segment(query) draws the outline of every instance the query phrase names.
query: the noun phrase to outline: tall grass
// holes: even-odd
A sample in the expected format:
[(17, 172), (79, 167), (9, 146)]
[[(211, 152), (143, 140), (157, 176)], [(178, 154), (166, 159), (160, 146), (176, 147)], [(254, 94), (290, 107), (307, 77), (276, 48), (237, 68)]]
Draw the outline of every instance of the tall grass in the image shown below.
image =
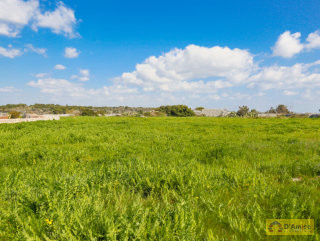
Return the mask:
[[(235, 119), (213, 118), (99, 118), (79, 117), (55, 121), (0, 125), (0, 240), (265, 240), (265, 218), (313, 218), (318, 227), (320, 219), (320, 177), (320, 121), (307, 119)], [(278, 236), (276, 240), (320, 240), (319, 227), (314, 236)], [(291, 178), (302, 178), (297, 183)]]

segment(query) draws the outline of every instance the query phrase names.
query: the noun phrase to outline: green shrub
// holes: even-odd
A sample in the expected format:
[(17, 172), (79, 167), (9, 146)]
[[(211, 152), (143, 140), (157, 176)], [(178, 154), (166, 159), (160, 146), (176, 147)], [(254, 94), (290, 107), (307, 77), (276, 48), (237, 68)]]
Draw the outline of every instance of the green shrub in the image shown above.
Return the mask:
[(282, 104), (278, 105), (278, 107), (276, 108), (276, 112), (280, 114), (286, 114), (290, 113), (290, 112), (287, 107), (288, 106), (286, 106)]
[(174, 105), (170, 106), (160, 106), (159, 109), (160, 112), (164, 112), (165, 113), (169, 116), (183, 117), (194, 116), (195, 114), (188, 106), (184, 105)]
[(89, 108), (86, 108), (82, 110), (80, 115), (83, 116), (97, 116), (98, 114), (96, 112)]
[(151, 117), (151, 112), (145, 112), (142, 114), (146, 117)]
[(247, 116), (249, 112), (249, 108), (246, 106), (242, 106), (238, 108), (240, 109), (237, 111), (237, 115), (241, 117), (243, 117)]
[(237, 113), (233, 111), (229, 113), (227, 117), (237, 117)]
[(200, 111), (201, 111), (205, 108), (203, 107), (196, 107), (195, 110)]
[(11, 111), (9, 114), (11, 119), (15, 119), (20, 118), (21, 113), (17, 111)]

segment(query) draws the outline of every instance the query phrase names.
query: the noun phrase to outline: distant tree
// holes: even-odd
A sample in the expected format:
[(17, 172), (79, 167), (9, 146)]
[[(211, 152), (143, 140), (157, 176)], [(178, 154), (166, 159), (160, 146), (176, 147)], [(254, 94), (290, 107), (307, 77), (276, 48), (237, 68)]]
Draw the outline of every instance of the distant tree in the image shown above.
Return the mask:
[(194, 116), (195, 114), (188, 106), (184, 105), (174, 105), (170, 106), (160, 106), (158, 109), (158, 111), (165, 113), (169, 116), (184, 117), (190, 116)]
[(240, 106), (238, 111), (237, 112), (237, 116), (241, 116), (242, 117), (247, 116), (249, 112), (249, 108), (246, 106)]
[(100, 116), (104, 116), (106, 113), (106, 111), (102, 109), (101, 109), (97, 111), (96, 110), (96, 114)]
[(96, 112), (89, 108), (84, 108), (83, 110), (82, 108), (80, 115), (83, 116), (97, 116), (98, 114)]
[(258, 113), (257, 110), (253, 109), (248, 113), (249, 118), (250, 117), (258, 117)]
[(11, 111), (9, 114), (11, 119), (16, 119), (20, 117), (21, 113), (17, 111)]
[(145, 112), (142, 114), (146, 117), (151, 117), (151, 115), (152, 117), (151, 112)]
[(237, 117), (237, 113), (233, 111), (231, 112), (226, 116), (229, 117)]
[(267, 112), (268, 113), (277, 113), (276, 108), (275, 110), (272, 106)]
[(278, 107), (276, 108), (276, 112), (282, 114), (286, 114), (290, 113), (290, 112), (287, 107), (288, 106), (286, 106), (282, 104), (278, 105)]
[(137, 112), (137, 116), (142, 116), (143, 115), (143, 111), (142, 110), (138, 110)]
[(201, 111), (205, 108), (203, 107), (196, 107), (195, 110), (200, 111)]
[(56, 106), (52, 108), (52, 113), (55, 114), (66, 114), (66, 107), (60, 106)]

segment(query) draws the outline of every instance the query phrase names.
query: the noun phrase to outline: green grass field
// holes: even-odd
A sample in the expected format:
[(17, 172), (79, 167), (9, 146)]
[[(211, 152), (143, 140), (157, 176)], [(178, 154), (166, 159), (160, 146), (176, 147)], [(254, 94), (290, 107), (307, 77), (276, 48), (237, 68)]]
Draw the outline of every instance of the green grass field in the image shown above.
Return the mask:
[[(174, 118), (132, 118), (128, 117), (102, 118), (78, 117), (55, 121), (0, 125), (0, 240), (320, 240), (319, 224), (320, 217), (320, 120), (304, 119)], [(316, 234), (312, 236), (290, 236), (266, 237), (265, 222), (266, 218), (298, 219), (314, 218), (316, 225)], [(292, 178), (302, 178), (293, 182)]]

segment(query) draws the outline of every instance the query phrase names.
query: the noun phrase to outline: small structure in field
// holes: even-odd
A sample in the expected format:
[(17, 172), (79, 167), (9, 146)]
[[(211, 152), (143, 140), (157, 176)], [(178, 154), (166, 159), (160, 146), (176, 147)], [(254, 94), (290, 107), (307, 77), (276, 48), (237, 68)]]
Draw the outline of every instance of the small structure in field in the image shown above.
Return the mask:
[(9, 119), (9, 117), (8, 113), (0, 113), (0, 119)]
[(31, 119), (36, 118), (41, 118), (44, 116), (36, 114), (25, 113), (23, 116), (23, 118), (33, 118)]
[(311, 118), (320, 118), (320, 114), (312, 114), (308, 117)]
[(201, 110), (196, 110), (194, 111), (196, 115), (200, 116), (213, 117), (222, 117), (229, 116), (227, 115), (231, 112), (225, 109), (203, 109)]
[(274, 118), (278, 116), (276, 113), (258, 113), (258, 117), (263, 118)]
[(49, 114), (40, 115), (32, 114), (25, 114), (24, 113), (23, 118), (14, 119), (10, 119), (6, 118), (7, 119), (1, 119), (0, 117), (0, 124), (5, 123), (16, 123), (27, 122), (42, 121), (59, 120), (60, 120), (61, 117), (68, 117), (73, 115), (67, 114), (57, 114), (59, 115)]

